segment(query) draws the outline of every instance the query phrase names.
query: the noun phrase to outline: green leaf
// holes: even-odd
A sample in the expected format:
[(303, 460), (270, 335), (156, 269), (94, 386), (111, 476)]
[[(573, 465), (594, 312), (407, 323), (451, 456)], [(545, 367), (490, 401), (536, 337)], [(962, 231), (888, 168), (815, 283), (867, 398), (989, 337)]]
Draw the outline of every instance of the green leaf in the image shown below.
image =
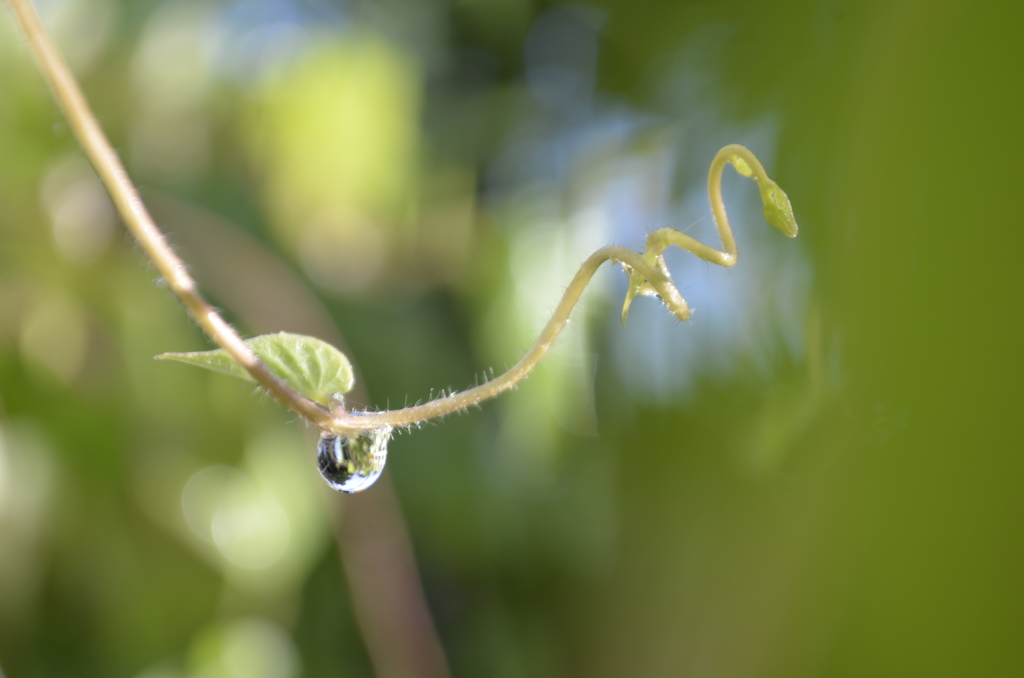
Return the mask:
[[(271, 372), (293, 389), (311, 400), (327, 405), (335, 394), (345, 394), (353, 388), (354, 380), (351, 364), (345, 355), (330, 344), (312, 337), (281, 332), (276, 334), (262, 335), (246, 340), (246, 345), (255, 353)], [(238, 377), (251, 380), (247, 372), (222, 348), (213, 351), (178, 353), (166, 353), (156, 356), (156, 360), (175, 360)]]

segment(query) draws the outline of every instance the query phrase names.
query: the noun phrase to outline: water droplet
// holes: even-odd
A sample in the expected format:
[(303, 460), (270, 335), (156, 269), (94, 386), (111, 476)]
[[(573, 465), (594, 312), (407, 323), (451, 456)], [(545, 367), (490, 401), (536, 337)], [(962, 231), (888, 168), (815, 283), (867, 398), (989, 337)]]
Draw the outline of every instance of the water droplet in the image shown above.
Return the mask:
[(332, 488), (342, 492), (353, 493), (364, 490), (372, 485), (382, 473), (386, 461), (387, 447), (391, 432), (390, 426), (365, 432), (354, 438), (348, 438), (328, 433), (322, 434), (318, 447), (317, 461), (320, 473)]

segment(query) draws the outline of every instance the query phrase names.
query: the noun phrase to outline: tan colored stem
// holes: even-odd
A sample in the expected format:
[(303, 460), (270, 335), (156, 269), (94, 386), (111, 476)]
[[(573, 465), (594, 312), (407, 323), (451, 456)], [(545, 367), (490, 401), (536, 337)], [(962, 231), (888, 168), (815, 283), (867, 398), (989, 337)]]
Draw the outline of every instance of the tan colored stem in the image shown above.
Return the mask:
[(657, 229), (648, 236), (646, 251), (642, 254), (617, 245), (600, 249), (583, 263), (538, 339), (521, 360), (508, 371), (480, 386), (414, 407), (355, 416), (342, 412), (335, 412), (335, 428), (371, 428), (409, 425), (464, 409), (511, 389), (531, 371), (543, 357), (564, 327), (583, 290), (601, 264), (608, 260), (621, 262), (630, 274), (630, 285), (623, 311), (623, 323), (632, 300), (636, 294), (656, 294), (682, 322), (690, 316), (690, 309), (670, 279), (661, 253), (671, 245), (676, 245), (708, 261), (727, 267), (733, 266), (738, 258), (738, 249), (725, 209), (721, 191), (721, 177), (726, 164), (732, 164), (740, 174), (756, 181), (759, 186), (767, 222), (789, 237), (796, 237), (797, 227), (788, 198), (779, 186), (769, 178), (763, 166), (750, 150), (736, 143), (721, 148), (714, 158), (709, 171), (708, 188), (714, 219), (724, 248), (718, 250), (672, 228)]
[(623, 311), (623, 319), (635, 294), (657, 294), (680, 320), (686, 320), (691, 312), (668, 276), (661, 254), (669, 245), (677, 245), (706, 260), (728, 267), (736, 263), (738, 252), (721, 196), (721, 177), (725, 164), (732, 163), (741, 174), (755, 179), (761, 190), (767, 221), (789, 237), (795, 237), (797, 228), (787, 196), (767, 175), (762, 165), (748, 149), (737, 144), (726, 146), (714, 158), (709, 173), (709, 192), (714, 216), (724, 250), (715, 249), (672, 228), (660, 228), (649, 235), (645, 254), (617, 246), (603, 247), (588, 258), (574, 278), (541, 335), (523, 358), (504, 374), (480, 386), (417, 406), (387, 412), (351, 414), (338, 408), (333, 413), (295, 391), (271, 373), (211, 305), (204, 300), (182, 261), (177, 257), (150, 216), (119, 159), (100, 128), (74, 78), (46, 34), (29, 0), (9, 0), (43, 73), (78, 140), (111, 195), (124, 222), (188, 312), (212, 340), (231, 355), (260, 386), (285, 405), (320, 428), (343, 435), (384, 426), (405, 426), (468, 408), (514, 387), (538, 364), (562, 330), (585, 287), (601, 264), (609, 260), (621, 262), (630, 273), (630, 290)]
[(672, 311), (675, 298), (682, 304), (682, 299), (664, 272), (650, 263), (642, 254), (621, 246), (608, 246), (597, 251), (586, 260), (568, 287), (551, 318), (534, 344), (514, 366), (501, 375), (479, 386), (417, 406), (355, 416), (336, 412), (335, 423), (342, 428), (371, 429), (385, 425), (406, 426), (468, 408), (511, 389), (531, 372), (544, 356), (567, 323), (572, 310), (593, 275), (603, 263), (610, 260), (620, 262), (643, 275), (655, 288)]
[(330, 425), (330, 415), (324, 408), (291, 389), (271, 373), (245, 344), (237, 333), (202, 296), (181, 259), (175, 254), (150, 216), (116, 153), (103, 133), (75, 79), (55, 46), (50, 40), (29, 0), (8, 0), (27, 38), (40, 69), (75, 136), (109, 192), (125, 225), (146, 253), (162, 277), (193, 319), (216, 344), (228, 352), (260, 386), (295, 412), (321, 426)]

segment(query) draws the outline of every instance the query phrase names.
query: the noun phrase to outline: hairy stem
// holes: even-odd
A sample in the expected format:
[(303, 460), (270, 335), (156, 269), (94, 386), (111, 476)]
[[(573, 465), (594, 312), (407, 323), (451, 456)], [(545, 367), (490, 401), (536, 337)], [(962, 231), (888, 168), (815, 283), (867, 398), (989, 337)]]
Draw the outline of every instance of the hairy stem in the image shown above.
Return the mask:
[(597, 269), (606, 261), (618, 261), (635, 270), (642, 271), (644, 276), (657, 288), (671, 308), (672, 300), (682, 301), (667, 275), (644, 258), (642, 254), (621, 246), (608, 246), (597, 251), (586, 260), (568, 287), (551, 318), (532, 347), (513, 367), (503, 374), (479, 386), (417, 406), (374, 413), (362, 413), (355, 416), (337, 411), (335, 421), (344, 428), (370, 429), (385, 426), (406, 426), (465, 409), (513, 388), (517, 383), (528, 375), (544, 356), (567, 323), (570, 313)]
[(76, 138), (110, 194), (124, 223), (151, 260), (159, 273), (193, 319), (215, 343), (229, 353), (259, 385), (295, 412), (321, 426), (331, 425), (331, 418), (326, 409), (297, 393), (272, 374), (246, 345), (238, 334), (202, 296), (182, 261), (174, 252), (149, 214), (118, 156), (103, 133), (73, 75), (47, 34), (29, 0), (8, 0), (27, 38), (36, 61)]
[(771, 180), (756, 157), (745, 146), (728, 145), (715, 156), (709, 172), (709, 193), (714, 217), (724, 248), (719, 251), (675, 229), (663, 228), (650, 233), (644, 254), (617, 245), (602, 248), (585, 260), (537, 341), (517, 364), (502, 375), (482, 385), (414, 407), (373, 413), (348, 413), (340, 406), (331, 411), (300, 394), (271, 373), (213, 307), (204, 300), (181, 259), (175, 254), (148, 213), (121, 162), (101, 130), (71, 72), (45, 32), (29, 0), (8, 0), (26, 35), (37, 62), (81, 146), (109, 192), (125, 224), (196, 323), (258, 383), (280, 402), (322, 429), (343, 435), (386, 426), (407, 426), (464, 409), (511, 389), (538, 364), (564, 327), (575, 304), (597, 269), (607, 260), (622, 263), (631, 281), (621, 316), (625, 322), (631, 302), (637, 294), (658, 296), (680, 320), (687, 320), (691, 311), (673, 284), (661, 254), (669, 245), (676, 245), (708, 261), (728, 267), (736, 263), (738, 252), (721, 196), (721, 176), (726, 164), (732, 164), (740, 174), (754, 179), (760, 188), (766, 221), (789, 237), (796, 237), (797, 227), (787, 195)]
[(622, 317), (625, 323), (631, 301), (638, 294), (658, 296), (675, 316), (685, 322), (691, 311), (671, 280), (661, 254), (669, 245), (676, 245), (708, 261), (727, 267), (734, 266), (738, 257), (736, 242), (727, 217), (721, 193), (721, 177), (726, 164), (732, 164), (740, 174), (754, 179), (760, 188), (766, 221), (790, 237), (796, 237), (798, 228), (787, 196), (768, 175), (753, 153), (741, 145), (733, 144), (722, 148), (712, 161), (708, 183), (713, 214), (722, 242), (723, 250), (717, 250), (673, 228), (658, 229), (648, 236), (646, 252), (639, 253), (624, 247), (611, 246), (600, 249), (585, 261), (565, 292), (553, 315), (534, 344), (517, 364), (503, 374), (479, 386), (417, 406), (402, 409), (354, 415), (336, 410), (334, 421), (339, 428), (367, 429), (385, 426), (407, 426), (464, 409), (511, 389), (538, 364), (567, 323), (570, 313), (597, 269), (606, 261), (620, 262), (630, 275), (630, 285), (624, 305)]

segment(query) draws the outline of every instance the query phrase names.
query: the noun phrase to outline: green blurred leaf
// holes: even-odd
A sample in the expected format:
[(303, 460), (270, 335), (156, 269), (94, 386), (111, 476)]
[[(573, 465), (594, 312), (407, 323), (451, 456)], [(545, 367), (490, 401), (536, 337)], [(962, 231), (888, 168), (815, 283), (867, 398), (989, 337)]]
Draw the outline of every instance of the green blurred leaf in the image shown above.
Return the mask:
[[(350, 362), (344, 354), (330, 344), (313, 337), (282, 332), (250, 338), (244, 342), (254, 352), (275, 376), (306, 397), (327, 405), (333, 395), (350, 391), (355, 381)], [(233, 376), (251, 380), (249, 375), (223, 348), (211, 351), (178, 353), (165, 353), (155, 357), (159, 360), (176, 360)]]

